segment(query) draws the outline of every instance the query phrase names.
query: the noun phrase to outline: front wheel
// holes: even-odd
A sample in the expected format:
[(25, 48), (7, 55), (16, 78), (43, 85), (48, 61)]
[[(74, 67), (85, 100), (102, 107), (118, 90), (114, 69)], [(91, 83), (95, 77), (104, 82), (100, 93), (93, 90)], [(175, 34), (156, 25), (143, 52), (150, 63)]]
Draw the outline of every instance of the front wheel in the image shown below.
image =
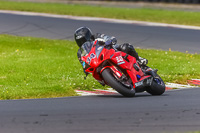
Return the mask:
[(135, 96), (135, 89), (133, 87), (131, 88), (128, 87), (118, 80), (116, 79), (112, 72), (109, 68), (106, 68), (104, 71), (103, 69), (102, 76), (106, 83), (118, 92), (124, 96), (128, 97), (132, 97)]

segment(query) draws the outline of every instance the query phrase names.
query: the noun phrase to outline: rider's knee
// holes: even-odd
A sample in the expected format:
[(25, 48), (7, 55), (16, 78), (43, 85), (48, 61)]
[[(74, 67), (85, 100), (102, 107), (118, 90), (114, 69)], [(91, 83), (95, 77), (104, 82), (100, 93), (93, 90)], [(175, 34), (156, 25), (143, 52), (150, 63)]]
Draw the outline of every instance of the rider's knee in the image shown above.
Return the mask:
[(136, 50), (134, 48), (130, 43), (125, 43), (120, 46), (121, 51), (126, 52), (124, 53), (128, 53)]

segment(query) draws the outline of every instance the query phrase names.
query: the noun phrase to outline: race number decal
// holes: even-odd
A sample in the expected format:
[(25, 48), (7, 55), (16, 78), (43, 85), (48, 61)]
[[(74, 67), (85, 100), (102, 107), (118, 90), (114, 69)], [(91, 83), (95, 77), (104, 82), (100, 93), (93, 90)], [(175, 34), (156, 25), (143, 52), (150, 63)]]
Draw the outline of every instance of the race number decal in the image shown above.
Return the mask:
[(93, 52), (92, 54), (91, 52), (90, 57), (87, 58), (88, 65), (89, 63), (90, 65), (91, 59), (92, 59), (96, 57), (96, 56)]
[(122, 57), (123, 56), (117, 56), (116, 58), (118, 66), (119, 65), (124, 64), (125, 63)]

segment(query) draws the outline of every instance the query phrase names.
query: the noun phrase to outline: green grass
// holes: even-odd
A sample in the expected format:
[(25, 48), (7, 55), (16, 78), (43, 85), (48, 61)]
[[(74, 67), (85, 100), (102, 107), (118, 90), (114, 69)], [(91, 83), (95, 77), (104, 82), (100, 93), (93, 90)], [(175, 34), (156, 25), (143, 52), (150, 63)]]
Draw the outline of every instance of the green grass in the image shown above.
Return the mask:
[[(76, 54), (78, 48), (74, 42), (61, 40), (53, 40), (38, 38), (24, 37), (20, 37), (5, 35), (0, 35), (0, 99), (13, 99), (36, 98), (44, 98), (55, 97), (72, 96), (76, 95), (74, 90), (80, 88), (86, 90), (91, 90), (94, 88), (105, 88), (95, 81), (91, 75), (84, 81), (84, 75), (81, 66), (77, 59)], [(4, 0), (0, 0), (0, 10), (14, 10), (27, 11), (51, 13), (56, 14), (99, 17), (115, 18), (122, 19), (147, 21), (180, 24), (200, 26), (200, 13), (195, 12), (172, 11), (153, 9), (137, 9), (115, 8), (102, 7), (98, 6), (76, 5), (72, 5), (53, 3), (10, 2)], [(143, 57), (148, 59), (150, 67), (159, 69), (159, 75), (163, 78), (165, 82), (187, 83), (187, 80), (194, 78), (200, 78), (200, 55), (169, 51), (165, 51), (146, 49), (137, 49), (137, 52)]]
[(80, 5), (71, 4), (49, 3), (45, 3), (23, 2), (16, 2), (10, 1), (0, 0), (0, 9), (3, 10), (15, 10), (24, 11), (39, 12), (57, 14), (69, 15), (84, 16), (98, 17), (115, 18), (119, 19), (136, 20), (144, 21), (157, 22), (175, 24), (191, 25), (200, 26), (200, 13), (198, 12), (176, 11), (165, 10), (159, 9), (148, 9), (142, 8), (138, 9), (122, 8), (114, 8), (98, 6)]
[[(84, 80), (84, 74), (82, 70), (82, 67), (78, 61), (77, 56), (77, 52), (78, 48), (75, 43), (75, 42), (63, 40), (52, 40), (40, 38), (25, 37), (21, 37), (6, 35), (0, 35), (0, 99), (12, 99), (35, 98), (45, 98), (54, 97), (73, 96), (77, 94), (73, 91), (76, 89), (92, 90), (94, 88), (107, 88), (101, 86), (97, 81), (96, 82), (90, 74), (86, 80)], [(190, 54), (178, 52), (141, 49), (137, 49), (138, 53), (143, 57), (149, 59), (149, 66), (153, 68), (157, 68), (160, 70), (158, 72), (164, 80), (166, 82), (186, 83), (188, 79), (195, 78), (200, 78), (200, 54)]]
[[(10, 99), (33, 98), (58, 97), (65, 96), (71, 96), (76, 95), (74, 89), (80, 87), (86, 89), (92, 89), (96, 83), (93, 80), (90, 76), (87, 81), (83, 80), (84, 77), (81, 66), (78, 61), (76, 55), (77, 49), (78, 49), (74, 42), (58, 40), (50, 40), (38, 38), (24, 37), (20, 37), (4, 35), (0, 35), (0, 92), (0, 99)], [(90, 85), (89, 80), (93, 81)]]
[(146, 58), (149, 60), (149, 64), (148, 65), (153, 68), (157, 68), (159, 70), (158, 73), (163, 79), (165, 82), (169, 82), (185, 84), (187, 83), (187, 80), (189, 80), (193, 78), (200, 78), (200, 54), (193, 54), (185, 53), (174, 51), (170, 51), (154, 50), (148, 49), (150, 50), (141, 49), (137, 49), (137, 51), (141, 56)]

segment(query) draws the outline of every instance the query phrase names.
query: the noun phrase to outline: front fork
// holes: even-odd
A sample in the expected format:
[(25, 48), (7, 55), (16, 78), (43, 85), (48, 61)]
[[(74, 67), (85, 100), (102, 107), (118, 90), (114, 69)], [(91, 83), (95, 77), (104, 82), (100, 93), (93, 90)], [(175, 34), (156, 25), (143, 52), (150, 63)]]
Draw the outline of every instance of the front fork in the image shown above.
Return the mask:
[(123, 72), (119, 70), (113, 65), (109, 66), (107, 66), (102, 69), (100, 73), (104, 71), (102, 70), (106, 70), (104, 69), (109, 68), (111, 70), (114, 77), (125, 86), (130, 89), (134, 89), (132, 84), (132, 80), (131, 83), (128, 78)]
[(107, 68), (109, 68), (115, 75), (116, 76), (119, 78), (121, 78), (123, 75), (123, 73), (122, 73), (118, 70), (117, 69), (115, 66), (111, 65), (112, 66), (106, 66), (99, 72), (102, 73), (104, 69), (105, 70)]

